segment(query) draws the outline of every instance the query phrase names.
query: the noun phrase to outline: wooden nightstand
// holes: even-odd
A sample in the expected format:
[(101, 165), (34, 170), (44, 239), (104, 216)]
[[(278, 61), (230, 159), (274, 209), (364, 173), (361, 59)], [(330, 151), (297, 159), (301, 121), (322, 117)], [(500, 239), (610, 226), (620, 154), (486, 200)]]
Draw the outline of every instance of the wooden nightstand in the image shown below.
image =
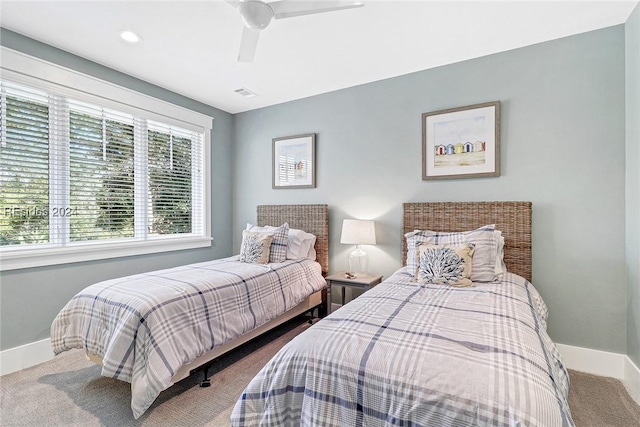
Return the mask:
[(327, 284), (328, 314), (331, 314), (331, 289), (333, 285), (341, 286), (341, 301), (343, 306), (345, 303), (345, 291), (346, 287), (368, 290), (381, 283), (383, 276), (379, 275), (373, 275), (359, 276), (353, 279), (347, 279), (344, 272), (340, 272), (326, 277)]

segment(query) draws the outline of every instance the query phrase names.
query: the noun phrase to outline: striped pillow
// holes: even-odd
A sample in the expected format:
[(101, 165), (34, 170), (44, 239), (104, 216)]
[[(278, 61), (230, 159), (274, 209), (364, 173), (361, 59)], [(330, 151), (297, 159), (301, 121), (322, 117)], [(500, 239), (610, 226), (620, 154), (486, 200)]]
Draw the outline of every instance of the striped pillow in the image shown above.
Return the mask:
[(266, 232), (274, 234), (270, 249), (269, 263), (275, 263), (284, 262), (286, 259), (288, 243), (288, 238), (289, 226), (287, 222), (278, 227), (270, 226), (261, 227), (248, 223), (247, 224), (246, 230), (254, 232)]
[(407, 242), (407, 266), (411, 268), (411, 271), (416, 271), (419, 264), (417, 246), (422, 243), (438, 245), (461, 245), (467, 243), (475, 244), (475, 248), (472, 261), (472, 269), (470, 279), (477, 282), (494, 282), (500, 278), (496, 274), (496, 261), (498, 250), (498, 245), (495, 234), (495, 224), (490, 224), (472, 231), (458, 232), (438, 232), (427, 230), (418, 230), (405, 234)]

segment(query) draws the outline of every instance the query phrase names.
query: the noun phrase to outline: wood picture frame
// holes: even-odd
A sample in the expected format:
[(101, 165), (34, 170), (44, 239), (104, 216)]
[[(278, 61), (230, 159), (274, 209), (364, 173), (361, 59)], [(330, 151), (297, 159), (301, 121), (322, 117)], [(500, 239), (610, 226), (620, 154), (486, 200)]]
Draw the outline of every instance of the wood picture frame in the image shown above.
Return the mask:
[(422, 114), (422, 180), (428, 180), (491, 177), (500, 176), (500, 100), (479, 104), (431, 112)]
[(307, 134), (275, 138), (272, 141), (272, 189), (316, 188), (315, 172), (316, 168), (315, 151), (315, 145), (316, 133)]

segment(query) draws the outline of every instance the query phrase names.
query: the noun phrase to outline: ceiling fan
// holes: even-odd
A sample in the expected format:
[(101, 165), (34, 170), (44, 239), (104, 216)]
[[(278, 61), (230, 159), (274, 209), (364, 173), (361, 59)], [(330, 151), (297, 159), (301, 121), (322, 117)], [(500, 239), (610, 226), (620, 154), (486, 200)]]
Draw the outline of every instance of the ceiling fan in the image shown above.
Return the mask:
[(327, 12), (364, 6), (364, 1), (346, 1), (321, 0), (317, 1), (287, 0), (274, 1), (268, 3), (262, 0), (227, 0), (228, 3), (238, 8), (244, 26), (238, 58), (238, 62), (252, 62), (254, 57), (260, 33), (270, 24), (271, 20)]

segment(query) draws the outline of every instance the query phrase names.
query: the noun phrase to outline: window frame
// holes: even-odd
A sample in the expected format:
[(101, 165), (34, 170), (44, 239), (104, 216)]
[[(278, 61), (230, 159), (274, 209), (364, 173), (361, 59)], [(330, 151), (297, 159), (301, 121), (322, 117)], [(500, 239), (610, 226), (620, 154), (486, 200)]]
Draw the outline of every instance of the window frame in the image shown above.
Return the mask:
[(111, 239), (103, 241), (71, 242), (62, 247), (49, 244), (25, 247), (15, 246), (0, 246), (0, 271), (131, 256), (142, 255), (189, 249), (210, 247), (212, 243), (211, 230), (211, 132), (214, 118), (135, 91), (1, 46), (0, 78), (40, 89), (49, 92), (58, 93), (71, 98), (139, 116), (146, 119), (204, 133), (202, 152), (203, 162), (202, 203), (203, 234), (149, 236), (144, 240), (121, 240)]

